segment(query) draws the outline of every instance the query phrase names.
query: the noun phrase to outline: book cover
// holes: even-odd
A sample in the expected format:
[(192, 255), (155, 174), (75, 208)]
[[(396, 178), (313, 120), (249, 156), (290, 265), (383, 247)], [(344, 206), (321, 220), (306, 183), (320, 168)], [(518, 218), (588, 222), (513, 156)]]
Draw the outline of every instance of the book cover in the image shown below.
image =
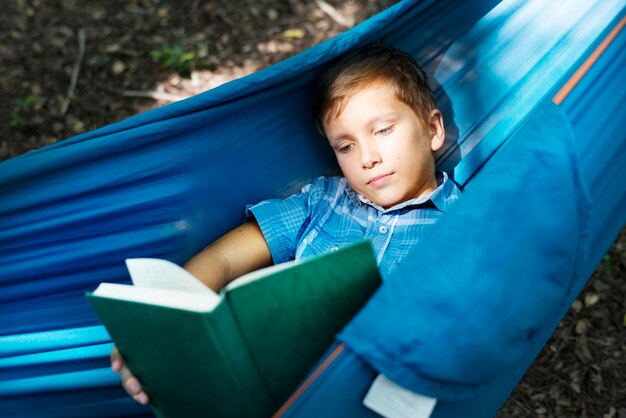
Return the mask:
[(265, 417), (270, 415), (274, 408), (274, 404), (241, 337), (231, 311), (227, 304), (221, 302), (211, 312), (198, 312), (143, 303), (90, 295), (89, 299), (124, 358), (128, 366), (139, 379), (150, 397), (150, 404), (158, 417), (249, 417)]
[[(130, 367), (140, 380), (151, 398), (151, 405), (159, 417), (185, 416), (244, 417), (269, 417), (290, 394), (331, 344), (334, 337), (356, 313), (381, 283), (374, 255), (369, 242), (360, 242), (322, 256), (271, 267), (244, 276), (232, 282), (217, 296), (210, 289), (174, 290), (187, 272), (175, 265), (142, 272), (135, 265), (133, 278), (140, 286), (116, 285), (134, 288), (129, 298), (105, 291), (100, 296), (98, 290), (86, 294)], [(166, 291), (165, 302), (140, 301), (144, 295), (159, 290)], [(199, 298), (206, 291), (206, 306), (195, 306), (189, 310), (183, 307), (186, 301)], [(159, 281), (165, 289), (153, 289), (151, 276)], [(136, 274), (144, 275), (150, 280), (136, 279)], [(182, 270), (181, 277), (175, 278), (178, 270)]]
[(374, 254), (368, 242), (362, 242), (304, 262), (301, 266), (291, 269), (288, 274), (288, 286), (282, 271), (267, 276), (262, 280), (249, 283), (245, 286), (230, 288), (226, 293), (241, 331), (278, 407), (284, 402), (333, 342), (335, 336), (359, 310), (380, 284), (380, 278)]

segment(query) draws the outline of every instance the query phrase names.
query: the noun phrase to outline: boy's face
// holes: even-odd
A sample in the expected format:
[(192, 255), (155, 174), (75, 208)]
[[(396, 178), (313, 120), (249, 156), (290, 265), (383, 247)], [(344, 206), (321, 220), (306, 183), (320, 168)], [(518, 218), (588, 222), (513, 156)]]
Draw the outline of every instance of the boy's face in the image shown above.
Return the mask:
[(410, 107), (396, 97), (393, 87), (387, 83), (375, 83), (359, 91), (351, 97), (339, 116), (324, 122), (324, 130), (334, 151), (341, 170), (353, 189), (371, 201), (386, 209), (436, 189), (435, 166), (433, 153), (443, 145), (445, 134), (441, 113), (434, 109), (429, 116), (429, 127), (424, 127), (422, 122)]

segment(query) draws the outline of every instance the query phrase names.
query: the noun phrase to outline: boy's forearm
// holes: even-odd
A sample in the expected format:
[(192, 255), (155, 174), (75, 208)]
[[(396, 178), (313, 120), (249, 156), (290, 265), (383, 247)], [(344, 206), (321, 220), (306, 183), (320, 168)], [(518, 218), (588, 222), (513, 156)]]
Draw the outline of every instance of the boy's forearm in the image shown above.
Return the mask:
[(217, 240), (188, 261), (183, 267), (213, 290), (218, 291), (234, 279), (248, 272), (270, 265), (272, 261), (271, 254), (260, 229), (256, 221), (252, 220), (229, 232)]
[(192, 257), (183, 267), (210, 288), (217, 292), (230, 281), (230, 269), (228, 261), (223, 258), (219, 252), (213, 250), (211, 245)]

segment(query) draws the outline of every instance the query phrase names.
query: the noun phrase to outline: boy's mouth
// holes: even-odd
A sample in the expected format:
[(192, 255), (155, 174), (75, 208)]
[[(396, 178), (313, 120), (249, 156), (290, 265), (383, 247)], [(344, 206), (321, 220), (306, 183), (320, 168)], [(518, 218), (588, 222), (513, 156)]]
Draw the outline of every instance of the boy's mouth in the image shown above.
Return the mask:
[(370, 179), (367, 183), (369, 185), (375, 187), (379, 187), (383, 186), (389, 182), (393, 173), (386, 173), (388, 174), (384, 174), (376, 176)]

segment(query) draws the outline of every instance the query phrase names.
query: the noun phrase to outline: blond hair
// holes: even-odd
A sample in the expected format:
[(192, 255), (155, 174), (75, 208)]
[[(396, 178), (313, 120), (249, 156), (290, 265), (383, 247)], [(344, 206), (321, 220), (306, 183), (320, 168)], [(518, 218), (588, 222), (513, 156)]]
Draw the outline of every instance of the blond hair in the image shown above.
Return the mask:
[(379, 44), (366, 46), (343, 55), (330, 66), (321, 77), (315, 93), (313, 105), (313, 115), (318, 129), (324, 134), (323, 125), (332, 119), (337, 117), (341, 114), (351, 97), (359, 91), (374, 84), (381, 83), (388, 83), (394, 86), (396, 97), (410, 107), (415, 113), (424, 126), (428, 126), (432, 109), (437, 109), (434, 95), (428, 84), (427, 75), (419, 65), (409, 54), (388, 45)]

